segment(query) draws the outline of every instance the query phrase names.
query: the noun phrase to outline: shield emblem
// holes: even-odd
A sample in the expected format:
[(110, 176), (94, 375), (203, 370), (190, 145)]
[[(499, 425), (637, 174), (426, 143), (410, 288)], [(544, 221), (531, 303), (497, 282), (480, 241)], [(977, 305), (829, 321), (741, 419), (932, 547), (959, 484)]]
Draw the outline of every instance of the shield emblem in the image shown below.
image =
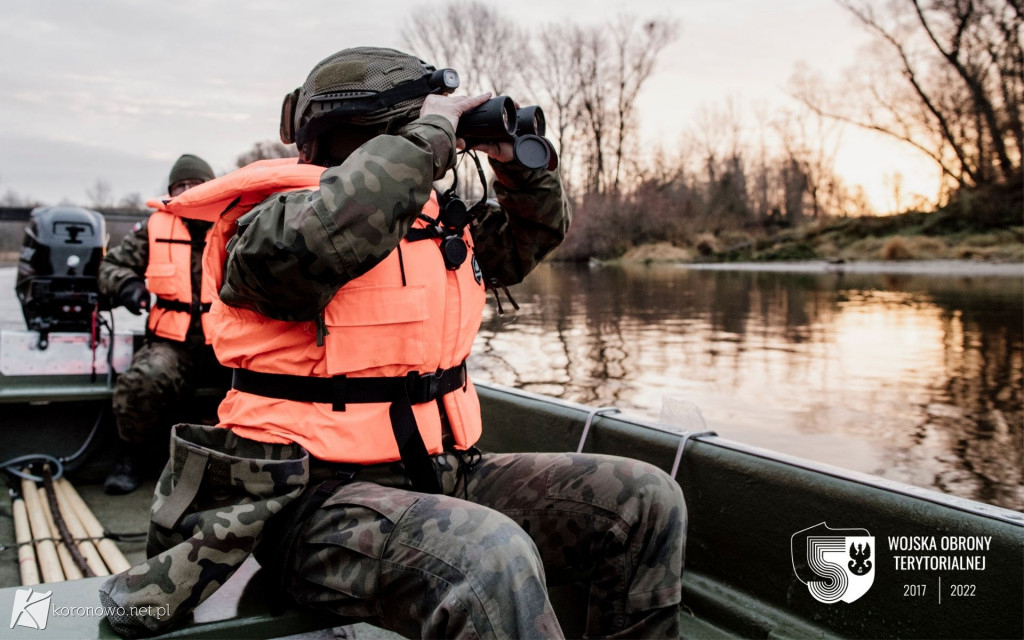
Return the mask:
[(875, 540), (866, 529), (832, 529), (823, 522), (795, 533), (791, 538), (791, 556), (795, 573), (798, 579), (807, 586), (810, 593), (816, 600), (828, 604), (840, 601), (851, 603), (857, 600), (867, 592), (873, 584), (875, 560)]

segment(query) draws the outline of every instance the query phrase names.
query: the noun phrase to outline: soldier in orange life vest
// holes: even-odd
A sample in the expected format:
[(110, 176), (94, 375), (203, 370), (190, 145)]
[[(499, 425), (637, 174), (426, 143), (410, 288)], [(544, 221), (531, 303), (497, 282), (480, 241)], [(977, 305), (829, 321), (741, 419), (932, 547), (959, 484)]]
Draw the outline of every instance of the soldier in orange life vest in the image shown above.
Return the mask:
[[(218, 371), (221, 385), (226, 387), (227, 380), (208, 343), (204, 329), (211, 297), (201, 290), (202, 253), (212, 225), (208, 222), (182, 218), (163, 212), (154, 212), (146, 221), (138, 223), (119, 245), (108, 252), (101, 263), (99, 271), (99, 290), (136, 315), (149, 310), (145, 344), (135, 353), (131, 366), (117, 377), (112, 403), (119, 437), (119, 454), (103, 486), (108, 494), (123, 494), (133, 491), (138, 485), (148, 449), (165, 449), (168, 424), (164, 424), (180, 399), (194, 388), (199, 377), (216, 384)], [(205, 160), (186, 153), (177, 160), (170, 171), (168, 193), (172, 198), (215, 177)], [(151, 294), (156, 296), (156, 305), (150, 306)]]
[(487, 454), (475, 449), (482, 427), (478, 398), (465, 364), (480, 324), (486, 290), (517, 283), (563, 240), (572, 216), (554, 166), (530, 169), (516, 163), (510, 142), (491, 142), (475, 147), (489, 156), (497, 201), (480, 202), (461, 216), (449, 192), (437, 196), (433, 186), (453, 168), (461, 142), (455, 134), (461, 116), (489, 98), (452, 96), (451, 78), (413, 56), (388, 49), (362, 47), (342, 51), (318, 63), (301, 87), (285, 97), (281, 123), (282, 141), (297, 143), (301, 159), (259, 162), (202, 185), (166, 203), (167, 213), (216, 221), (204, 259), (204, 290), (213, 295), (207, 333), (221, 362), (233, 369), (233, 385), (219, 409), (220, 425), (238, 437), (272, 445), (299, 443), (310, 455), (309, 488), (286, 515), (272, 517), (255, 556), (279, 578), (285, 593), (302, 605), (368, 621), (410, 637), (562, 637), (562, 629), (548, 598), (548, 581), (583, 575), (590, 579), (587, 637), (671, 637), (677, 635), (686, 511), (678, 484), (652, 465), (625, 458), (582, 454)]

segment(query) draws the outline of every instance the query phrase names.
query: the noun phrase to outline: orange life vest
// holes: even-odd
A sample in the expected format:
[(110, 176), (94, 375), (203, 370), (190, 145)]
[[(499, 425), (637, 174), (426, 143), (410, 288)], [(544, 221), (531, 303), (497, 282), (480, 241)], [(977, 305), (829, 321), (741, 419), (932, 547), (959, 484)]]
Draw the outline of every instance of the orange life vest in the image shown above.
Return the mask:
[[(322, 167), (298, 164), (293, 160), (261, 161), (189, 190), (164, 205), (166, 209), (182, 216), (210, 219), (220, 212), (204, 256), (204, 275), (214, 296), (208, 318), (213, 348), (223, 365), (258, 374), (278, 374), (353, 384), (355, 378), (417, 379), (416, 373), (462, 370), (480, 325), (485, 298), (484, 285), (472, 254), (455, 270), (446, 269), (437, 238), (412, 242), (405, 238), (379, 265), (341, 287), (322, 313), (326, 335), (316, 321), (289, 322), (271, 319), (247, 309), (228, 306), (219, 299), (228, 240), (236, 233), (238, 218), (271, 194), (289, 190), (318, 188)], [(328, 402), (301, 402), (231, 389), (219, 408), (220, 425), (253, 440), (274, 443), (298, 442), (319, 460), (370, 465), (403, 459), (392, 426), (392, 402), (352, 401), (339, 408)], [(438, 405), (443, 404), (457, 449), (467, 449), (479, 439), (481, 428), (479, 402), (472, 382), (462, 377), (458, 388), (442, 394), (434, 401), (412, 404), (416, 428), (428, 454), (442, 452), (442, 420)], [(439, 206), (433, 194), (422, 212), (436, 220)], [(472, 248), (468, 229), (461, 238)], [(414, 228), (427, 228), (426, 222), (417, 219)]]
[[(191, 260), (193, 239), (184, 221), (178, 216), (162, 211), (156, 211), (148, 218), (147, 227), (149, 249), (148, 264), (145, 274), (147, 290), (158, 297), (156, 303), (150, 311), (148, 319), (148, 328), (159, 336), (178, 341), (184, 341), (192, 320), (193, 312), (201, 313), (206, 342), (210, 342), (206, 313), (212, 300), (212, 295), (206, 286), (201, 286), (199, 308), (193, 309), (193, 297)], [(210, 231), (206, 231), (204, 242), (209, 241)]]

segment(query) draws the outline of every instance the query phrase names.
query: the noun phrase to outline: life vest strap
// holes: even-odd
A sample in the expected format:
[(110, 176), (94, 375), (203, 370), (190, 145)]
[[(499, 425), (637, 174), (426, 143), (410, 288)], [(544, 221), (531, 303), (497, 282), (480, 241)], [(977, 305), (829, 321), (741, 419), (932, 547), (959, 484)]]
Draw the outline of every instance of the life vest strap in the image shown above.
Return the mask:
[(420, 404), (433, 401), (442, 396), (465, 386), (467, 378), (465, 362), (456, 367), (427, 374), (422, 374), (414, 371), (404, 376), (392, 377), (350, 377), (343, 375), (328, 377), (317, 377), (261, 372), (244, 369), (233, 369), (232, 388), (250, 394), (298, 402), (309, 402), (331, 404), (334, 411), (345, 411), (346, 404), (360, 404), (394, 402), (396, 398), (406, 395), (411, 404)]
[(183, 239), (165, 238), (155, 238), (154, 241), (158, 243), (178, 244), (187, 245), (194, 247), (199, 247), (201, 248), (206, 246), (205, 238), (188, 240)]
[(170, 311), (189, 313), (194, 315), (209, 312), (211, 307), (211, 303), (201, 303), (191, 304), (180, 301), (163, 298), (158, 296), (155, 306)]
[(233, 369), (232, 388), (245, 393), (293, 401), (331, 404), (334, 411), (344, 411), (347, 404), (390, 403), (389, 415), (401, 458), (415, 490), (430, 493), (439, 493), (441, 489), (428, 452), (417, 427), (412, 406), (433, 401), (460, 388), (465, 388), (467, 381), (466, 366), (464, 361), (460, 366), (427, 374), (411, 372), (405, 376), (391, 377), (350, 377), (341, 375), (328, 378), (269, 373), (240, 369)]

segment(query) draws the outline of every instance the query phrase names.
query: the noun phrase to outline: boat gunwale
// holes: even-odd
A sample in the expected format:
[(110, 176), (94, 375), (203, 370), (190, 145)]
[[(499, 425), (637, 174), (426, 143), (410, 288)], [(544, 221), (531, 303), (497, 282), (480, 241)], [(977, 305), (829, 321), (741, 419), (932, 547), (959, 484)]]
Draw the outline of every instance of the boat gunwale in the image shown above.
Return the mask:
[[(607, 420), (621, 423), (627, 426), (639, 427), (677, 437), (683, 437), (689, 440), (778, 463), (916, 499), (920, 499), (941, 506), (1011, 524), (1024, 528), (1024, 515), (1016, 511), (966, 498), (948, 494), (867, 473), (850, 470), (837, 466), (735, 441), (719, 435), (700, 435), (639, 417), (624, 415), (621, 411), (614, 414), (604, 412), (594, 416), (594, 420)], [(580, 412), (585, 416), (594, 413), (594, 408), (584, 404), (496, 384), (474, 381), (475, 386), (514, 396), (519, 396), (536, 402), (560, 405), (564, 408)]]

